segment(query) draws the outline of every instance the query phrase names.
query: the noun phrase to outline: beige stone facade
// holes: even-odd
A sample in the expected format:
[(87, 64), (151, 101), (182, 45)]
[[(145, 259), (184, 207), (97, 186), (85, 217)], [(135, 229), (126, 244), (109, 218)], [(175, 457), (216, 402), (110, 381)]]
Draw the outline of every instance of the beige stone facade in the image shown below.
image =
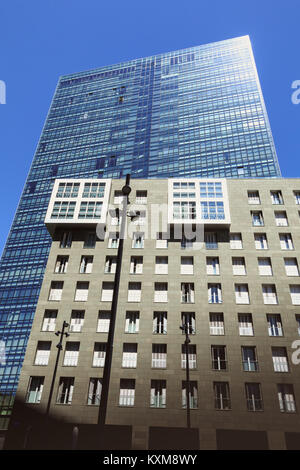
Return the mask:
[[(214, 449), (222, 447), (218, 442), (218, 430), (265, 431), (269, 449), (284, 449), (288, 447), (286, 433), (300, 433), (300, 365), (294, 364), (292, 342), (300, 339), (297, 318), (300, 313), (300, 278), (297, 274), (300, 244), (300, 179), (295, 179), (226, 179), (230, 217), (230, 224), (222, 224), (222, 218), (214, 225), (204, 226), (205, 232), (216, 233), (217, 247), (211, 244), (183, 249), (179, 240), (169, 240), (167, 248), (159, 248), (155, 239), (145, 238), (143, 248), (132, 248), (132, 238), (125, 239), (114, 341), (107, 418), (107, 424), (133, 425), (133, 449), (148, 449), (148, 427), (185, 427), (187, 414), (182, 404), (182, 384), (186, 376), (181, 357), (184, 338), (180, 329), (183, 312), (193, 312), (195, 320), (191, 343), (195, 355), (189, 379), (198, 386), (191, 415), (192, 428), (199, 428), (200, 449)], [(106, 343), (107, 333), (97, 331), (99, 312), (110, 312), (110, 301), (101, 301), (103, 283), (113, 283), (115, 274), (104, 271), (110, 269), (107, 257), (116, 257), (118, 248), (109, 248), (109, 239), (97, 240), (94, 247), (84, 248), (87, 232), (95, 232), (95, 225), (81, 225), (60, 219), (53, 231), (53, 241), (19, 383), (17, 397), (24, 402), (28, 399), (30, 377), (45, 377), (40, 400), (30, 406), (45, 412), (57, 353), (55, 331), (61, 330), (63, 321), (71, 323), (72, 311), (84, 311), (84, 321), (81, 331), (68, 331), (70, 335), (63, 340), (63, 349), (58, 367), (50, 414), (71, 423), (79, 424), (97, 424), (99, 406), (88, 403), (90, 378), (102, 378), (103, 367), (93, 366), (94, 343)], [(152, 204), (168, 204), (168, 180), (136, 180), (131, 181), (132, 192), (129, 197), (132, 206), (139, 190), (148, 211)], [(71, 404), (57, 403), (60, 377), (75, 378)], [(130, 406), (119, 405), (121, 379), (134, 379), (134, 403)], [(167, 312), (167, 322), (162, 333), (153, 333), (154, 312)], [(40, 341), (51, 343), (50, 351), (43, 354), (48, 365), (35, 365), (37, 348)], [(70, 362), (77, 356), (77, 366), (64, 365), (65, 348), (69, 342), (79, 343), (79, 352), (70, 353)], [(162, 381), (163, 398), (156, 400), (152, 391), (152, 405), (159, 403), (165, 407), (150, 406), (151, 382), (155, 380)], [(141, 283), (141, 301), (128, 301), (128, 283)], [(53, 331), (43, 331), (45, 310), (58, 312)], [(88, 282), (88, 299), (74, 301), (77, 282)], [(48, 300), (52, 282), (63, 282), (61, 300)], [(125, 332), (127, 312), (138, 312), (139, 321), (132, 325), (138, 332)], [(167, 283), (167, 301), (154, 301), (155, 283), (160, 283), (160, 289)], [(162, 345), (156, 364), (162, 364), (166, 354), (166, 367), (152, 367), (152, 345)], [(142, 258), (142, 273), (130, 274), (132, 257)], [(114, 203), (115, 191), (120, 191), (125, 181), (111, 180), (110, 203)], [(55, 272), (58, 257), (68, 257), (66, 273)], [(80, 272), (83, 256), (92, 258), (92, 264), (87, 273)], [(122, 367), (124, 343), (130, 363), (134, 364), (136, 350), (136, 367)], [(70, 247), (59, 247), (65, 231), (72, 232)], [(194, 284), (194, 294), (182, 295), (182, 283)], [(221, 291), (208, 291), (208, 284), (220, 285)], [(230, 243), (230, 234), (241, 234), (241, 244), (236, 236)], [(245, 384), (260, 384), (248, 389), (248, 401)], [(118, 230), (118, 226), (107, 226), (107, 232)], [(137, 226), (137, 232), (145, 232), (145, 225)], [(223, 330), (220, 316), (209, 315), (223, 314)], [(247, 301), (247, 289), (250, 303), (236, 303)], [(192, 179), (183, 181), (206, 182)], [(217, 383), (226, 383), (218, 389)], [(212, 346), (216, 354), (212, 359)], [(159, 299), (164, 299), (160, 290)], [(212, 238), (204, 238), (211, 243)]]

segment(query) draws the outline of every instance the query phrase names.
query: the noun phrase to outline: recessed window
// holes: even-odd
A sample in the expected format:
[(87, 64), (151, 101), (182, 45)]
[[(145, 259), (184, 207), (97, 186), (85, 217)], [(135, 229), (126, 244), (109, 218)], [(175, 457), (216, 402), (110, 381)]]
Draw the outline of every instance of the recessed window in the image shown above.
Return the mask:
[(284, 263), (287, 276), (299, 276), (299, 272), (298, 263), (296, 258), (284, 258)]
[(93, 358), (92, 366), (95, 367), (101, 367), (103, 368), (105, 364), (106, 352), (106, 343), (101, 343), (96, 342), (94, 345)]
[(211, 348), (212, 370), (222, 370), (224, 371), (227, 370), (226, 346), (213, 345)]
[(298, 205), (300, 204), (300, 191), (295, 191), (293, 192), (294, 194), (295, 200), (295, 204)]
[(117, 249), (119, 245), (119, 233), (109, 233), (108, 246), (108, 248), (115, 249)]
[(139, 249), (145, 248), (144, 247), (144, 233), (140, 232), (135, 232), (134, 234), (133, 232), (132, 247), (132, 248)]
[(128, 311), (126, 312), (125, 321), (125, 333), (138, 333), (139, 331), (139, 312), (137, 311)]
[(84, 321), (84, 310), (72, 310), (70, 324), (69, 332), (81, 332), (83, 327)]
[(300, 305), (300, 285), (290, 285), (290, 290), (291, 300), (293, 305)]
[(139, 282), (129, 282), (128, 285), (128, 302), (140, 302), (141, 300), (141, 283)]
[(93, 256), (82, 256), (81, 259), (79, 271), (81, 273), (90, 273), (92, 272), (93, 260)]
[(75, 294), (75, 301), (86, 301), (88, 300), (89, 282), (77, 282)]
[(255, 244), (255, 248), (258, 250), (264, 250), (268, 249), (268, 246), (267, 237), (265, 233), (256, 233), (254, 234)]
[(195, 299), (194, 292), (194, 283), (181, 283), (181, 303), (194, 303)]
[(168, 302), (168, 283), (155, 283), (154, 302)]
[(79, 355), (80, 343), (78, 342), (67, 342), (66, 345), (63, 363), (64, 366), (73, 366), (71, 367), (77, 366)]
[(163, 312), (157, 311), (153, 313), (153, 334), (167, 334), (167, 312)]
[(206, 249), (218, 249), (218, 245), (217, 234), (214, 232), (205, 232), (204, 236), (205, 246)]
[(85, 237), (85, 239), (83, 247), (86, 248), (95, 248), (96, 242), (96, 234), (93, 232), (88, 232)]
[(58, 256), (56, 261), (55, 268), (55, 273), (60, 273), (60, 274), (64, 273), (68, 272), (67, 271), (69, 256)]
[(99, 406), (100, 404), (102, 388), (102, 379), (100, 378), (90, 378), (89, 384), (87, 405), (94, 405)]
[(187, 394), (187, 383), (186, 381), (182, 381), (182, 408), (187, 408), (187, 397), (188, 395), (190, 399), (189, 403), (190, 407), (190, 409), (197, 409), (198, 407), (198, 389), (197, 382), (195, 381), (190, 381), (189, 384), (189, 391)]
[(249, 204), (253, 204), (255, 205), (260, 204), (260, 200), (259, 193), (258, 191), (248, 191), (248, 202)]
[(107, 302), (111, 302), (112, 301), (114, 288), (114, 283), (112, 282), (103, 282), (102, 285), (101, 301)]
[(124, 343), (123, 346), (122, 367), (129, 368), (136, 368), (137, 366), (137, 347), (138, 347), (136, 343)]
[(288, 226), (288, 220), (287, 215), (285, 211), (275, 211), (274, 215), (275, 215), (276, 226)]
[(156, 248), (159, 249), (167, 249), (168, 247), (168, 241), (167, 239), (163, 239), (163, 233), (159, 232), (161, 233), (157, 233), (156, 238)]
[(193, 257), (181, 257), (181, 268), (180, 273), (189, 275), (194, 273), (194, 270)]
[[(195, 313), (196, 312), (182, 312), (181, 315), (181, 321), (183, 326), (188, 325), (189, 334), (195, 334), (196, 332)], [(183, 336), (185, 333), (185, 332), (183, 329), (182, 332)]]
[(248, 411), (262, 411), (263, 409), (263, 403), (260, 384), (258, 383), (254, 383), (250, 382), (252, 383), (245, 383), (246, 398)]
[(60, 301), (62, 297), (63, 283), (62, 281), (52, 281), (51, 284), (48, 301)]
[(119, 405), (122, 406), (134, 406), (135, 396), (135, 379), (120, 379), (120, 386)]
[(237, 304), (248, 304), (250, 303), (248, 285), (246, 284), (235, 284), (235, 299)]
[(117, 258), (114, 256), (106, 256), (105, 263), (105, 270), (104, 270), (106, 274), (113, 274), (116, 272), (116, 268)]
[(230, 233), (230, 248), (233, 249), (241, 249), (243, 248), (242, 239), (241, 233)]
[(262, 211), (251, 211), (252, 225), (255, 226), (264, 226), (264, 221)]
[(152, 347), (152, 360), (151, 367), (154, 368), (166, 368), (167, 366), (167, 345), (165, 344), (153, 344)]
[(98, 317), (97, 328), (97, 332), (106, 333), (110, 332), (109, 331), (109, 327), (110, 323), (111, 312), (109, 311), (99, 311)]
[(236, 275), (246, 275), (246, 271), (245, 258), (243, 257), (234, 257), (232, 258), (232, 262), (233, 274)]
[(56, 323), (57, 316), (58, 312), (57, 310), (45, 310), (42, 326), (42, 331), (51, 331), (51, 332), (55, 331)]
[(76, 202), (68, 201), (55, 201), (54, 203), (52, 212), (51, 217), (53, 219), (70, 219), (74, 217), (75, 205), (76, 207)]
[(282, 233), (280, 234), (279, 235), (280, 241), (280, 245), (282, 250), (292, 250), (294, 249), (292, 237), (290, 233)]
[(143, 257), (139, 256), (131, 256), (130, 267), (130, 274), (142, 274), (143, 270)]
[(51, 341), (39, 341), (37, 345), (37, 347), (34, 364), (37, 365), (43, 366), (47, 366), (49, 362), (51, 346)]
[(220, 273), (219, 257), (207, 257), (206, 260), (206, 271), (208, 275), (219, 275)]
[(217, 304), (222, 303), (222, 295), (221, 284), (219, 283), (213, 284), (209, 283), (208, 286), (208, 302)]
[(266, 285), (262, 285), (262, 291), (264, 304), (277, 304), (278, 302), (276, 289), (275, 285), (271, 284), (264, 284)]
[(57, 398), (56, 403), (59, 404), (70, 405), (72, 401), (73, 392), (74, 388), (74, 384), (75, 380), (74, 377), (60, 377)]
[(213, 385), (214, 389), (215, 405), (215, 409), (218, 410), (230, 410), (231, 408), (231, 403), (230, 394), (229, 383), (227, 382), (214, 382)]
[(296, 404), (293, 386), (292, 384), (278, 384), (277, 387), (278, 393), (279, 407), (281, 412), (291, 413), (295, 413), (296, 411)]
[(165, 408), (166, 406), (166, 380), (151, 380), (150, 404), (151, 409), (152, 408)]
[(212, 311), (209, 315), (210, 335), (223, 335), (225, 334), (224, 327), (224, 317), (223, 313), (212, 313)]
[(72, 244), (72, 232), (63, 232), (60, 239), (60, 248), (70, 248)]
[(242, 349), (242, 360), (243, 370), (249, 372), (253, 371), (257, 371), (259, 370), (257, 358), (256, 349), (254, 346), (244, 346), (240, 349)]
[(155, 274), (168, 274), (168, 257), (158, 256), (157, 256), (155, 260)]
[(274, 371), (277, 372), (289, 372), (289, 366), (288, 361), (287, 352), (285, 347), (272, 347), (272, 355)]
[(279, 336), (283, 336), (283, 332), (281, 316), (280, 314), (267, 314), (268, 330), (268, 335), (274, 337)]
[(242, 336), (252, 336), (254, 335), (253, 324), (252, 315), (248, 313), (239, 313), (238, 315), (239, 329), (239, 335)]
[(42, 395), (43, 390), (44, 382), (45, 377), (37, 376), (32, 376), (30, 377), (26, 396), (26, 400), (25, 398), (26, 403), (36, 404), (40, 404)]
[(281, 191), (277, 190), (279, 191), (270, 191), (271, 198), (272, 204), (279, 205), (283, 204), (283, 199)]
[[(193, 345), (189, 344), (188, 347), (188, 353), (189, 369), (196, 369), (197, 365), (196, 345)], [(186, 369), (186, 346), (184, 343), (181, 347), (181, 367), (182, 369)]]
[(273, 274), (271, 260), (270, 258), (258, 258), (258, 264), (259, 274), (262, 276), (272, 276)]

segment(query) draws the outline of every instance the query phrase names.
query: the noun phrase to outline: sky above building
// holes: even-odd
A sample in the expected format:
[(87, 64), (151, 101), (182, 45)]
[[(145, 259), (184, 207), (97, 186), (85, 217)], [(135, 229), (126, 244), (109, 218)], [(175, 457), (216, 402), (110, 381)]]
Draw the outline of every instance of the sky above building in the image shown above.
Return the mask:
[(300, 3), (296, 0), (288, 0), (284, 2), (260, 1), (242, 2), (238, 0), (200, 2), (196, 0), (169, 0), (145, 2), (134, 0), (109, 2), (69, 0), (54, 0), (50, 2), (11, 0), (0, 5), (1, 28), (0, 32), (1, 50), (0, 80), (6, 83), (6, 104), (0, 104), (0, 150), (1, 162), (0, 207), (2, 219), (0, 234), (0, 252), (3, 247), (12, 221), (59, 76), (138, 58), (249, 34), (253, 49), (283, 177), (300, 177), (300, 142), (299, 138), (300, 104), (292, 104), (293, 82), (300, 80), (299, 47), (300, 32), (299, 27)]

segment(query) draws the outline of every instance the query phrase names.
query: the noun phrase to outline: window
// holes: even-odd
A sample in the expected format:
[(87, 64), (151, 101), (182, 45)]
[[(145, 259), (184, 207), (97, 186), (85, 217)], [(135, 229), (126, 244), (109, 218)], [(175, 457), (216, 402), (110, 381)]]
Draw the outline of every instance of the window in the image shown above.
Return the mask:
[(153, 313), (153, 334), (167, 334), (167, 312), (158, 312), (158, 311)]
[(241, 233), (230, 233), (230, 248), (233, 249), (241, 249), (243, 248), (242, 239)]
[(243, 346), (242, 349), (242, 358), (243, 370), (246, 371), (257, 371), (259, 370), (256, 352), (256, 348), (252, 346)]
[(194, 273), (193, 257), (181, 257), (181, 269), (180, 273), (189, 275)]
[(89, 282), (77, 282), (75, 294), (75, 301), (87, 301), (88, 299)]
[(150, 407), (155, 408), (165, 408), (166, 406), (166, 380), (151, 380), (150, 402)]
[(268, 245), (267, 238), (265, 233), (256, 233), (254, 234), (255, 244), (255, 248), (258, 250), (264, 250), (268, 249)]
[(168, 283), (158, 283), (156, 281), (155, 285), (154, 300), (154, 302), (168, 302)]
[(73, 218), (76, 204), (76, 202), (66, 201), (55, 201), (54, 203), (52, 212), (51, 217), (53, 219), (69, 219)]
[(219, 284), (208, 284), (208, 302), (211, 303), (222, 303), (222, 297), (221, 284), (217, 283)]
[(209, 314), (210, 320), (210, 335), (224, 335), (224, 318), (223, 313), (211, 313)]
[(275, 211), (274, 216), (275, 214), (275, 219), (277, 227), (278, 226), (288, 226), (288, 222), (287, 215), (285, 211)]
[(29, 383), (26, 395), (26, 400), (25, 398), (26, 403), (37, 404), (41, 402), (42, 393), (44, 384), (44, 377), (38, 376), (31, 376), (29, 380)]
[(84, 313), (86, 313), (82, 310), (72, 310), (70, 324), (69, 332), (81, 332), (83, 327), (84, 321)]
[(77, 366), (79, 355), (80, 342), (67, 342), (65, 352), (63, 364), (65, 366)]
[(277, 372), (289, 372), (289, 366), (288, 361), (287, 352), (285, 347), (272, 347), (272, 355), (274, 371)]
[(221, 201), (213, 201), (205, 202), (207, 201), (202, 201), (200, 202), (201, 206), (201, 218), (205, 220), (221, 220), (225, 219), (224, 207), (224, 203)]
[(111, 302), (113, 297), (114, 285), (114, 283), (112, 282), (103, 282), (102, 284), (102, 288), (101, 301), (107, 302)]
[(138, 204), (147, 204), (147, 191), (137, 190), (136, 193), (136, 198), (135, 203)]
[(248, 191), (248, 203), (251, 204), (260, 204), (260, 200), (259, 193), (258, 191)]
[(285, 269), (286, 271), (287, 276), (299, 276), (299, 270), (297, 260), (296, 258), (284, 258)]
[(80, 208), (78, 216), (79, 219), (100, 219), (101, 217), (102, 206), (102, 202), (88, 201), (85, 201), (81, 202)]
[(72, 232), (63, 232), (60, 241), (60, 248), (70, 248), (72, 244)]
[(294, 194), (295, 200), (295, 204), (299, 205), (300, 203), (300, 191), (295, 191), (293, 192)]
[(93, 261), (93, 257), (91, 256), (82, 256), (81, 259), (79, 272), (82, 273), (91, 273), (92, 271)]
[(124, 196), (123, 195), (122, 191), (118, 190), (117, 190), (115, 191), (114, 192), (114, 196), (113, 203), (117, 205), (121, 205), (123, 201)]
[(155, 274), (168, 274), (168, 257), (157, 256), (156, 259), (155, 270)]
[(290, 290), (291, 300), (293, 305), (300, 305), (300, 285), (290, 285)]
[(193, 244), (194, 242), (191, 238), (191, 240), (185, 237), (187, 236), (183, 235), (182, 234), (181, 245), (181, 249), (192, 249), (194, 245)]
[[(195, 312), (183, 312), (181, 313), (181, 317), (182, 325), (188, 324), (190, 334), (195, 334), (196, 332), (195, 316)], [(182, 330), (182, 334), (185, 334), (184, 330), (183, 332)]]
[(167, 239), (163, 239), (163, 233), (157, 233), (156, 236), (156, 248), (159, 249), (164, 249), (168, 248), (168, 241)]
[(79, 188), (80, 184), (78, 183), (59, 183), (58, 191), (57, 192), (56, 197), (59, 198), (70, 198), (77, 197), (78, 195)]
[(281, 191), (270, 191), (271, 198), (272, 204), (279, 205), (283, 204), (283, 199)]
[(100, 405), (102, 386), (102, 379), (98, 378), (90, 378), (88, 392), (88, 397), (87, 404), (90, 405), (95, 405), (99, 406)]
[(63, 283), (62, 281), (52, 281), (51, 284), (48, 301), (60, 301), (62, 297)]
[(253, 336), (254, 334), (253, 327), (252, 314), (240, 313), (238, 314), (239, 330), (239, 335), (242, 336)]
[(108, 244), (108, 248), (115, 249), (117, 249), (119, 245), (119, 233), (110, 233), (109, 235)]
[(128, 285), (128, 302), (140, 302), (141, 300), (141, 283), (139, 282), (129, 282)]
[(222, 183), (220, 182), (200, 182), (200, 197), (203, 198), (222, 198), (223, 196), (222, 187)]
[(113, 226), (119, 226), (121, 221), (120, 214), (120, 209), (118, 208), (114, 208), (116, 209), (111, 209), (109, 212), (111, 218), (110, 223)]
[(73, 392), (74, 388), (74, 381), (75, 381), (74, 377), (60, 377), (59, 383), (58, 392), (56, 403), (61, 404), (70, 405), (72, 401)]
[(66, 273), (68, 264), (69, 256), (58, 256), (56, 262), (55, 269), (55, 273)]
[(96, 242), (96, 234), (92, 232), (90, 232), (86, 234), (84, 243), (83, 247), (86, 248), (95, 248)]
[(144, 247), (144, 233), (140, 233), (136, 232), (134, 234), (133, 232), (132, 247), (132, 248), (139, 249), (143, 249)]
[(135, 379), (121, 379), (120, 382), (119, 406), (134, 406), (135, 396)]
[(243, 257), (233, 257), (232, 260), (233, 274), (236, 275), (246, 275), (246, 271), (245, 260)]
[(278, 393), (279, 407), (281, 412), (285, 412), (289, 413), (296, 412), (296, 405), (294, 392), (292, 384), (278, 384), (277, 387)]
[[(189, 369), (196, 369), (197, 365), (196, 345), (193, 345), (189, 344), (188, 347), (188, 355)], [(184, 343), (181, 347), (181, 367), (182, 369), (186, 369), (186, 346)]]
[(135, 343), (124, 343), (123, 346), (122, 367), (129, 368), (136, 368), (137, 366), (137, 344)]
[(102, 183), (97, 182), (93, 182), (91, 183), (85, 183), (84, 186), (83, 194), (82, 198), (102, 198), (104, 197), (105, 183), (101, 182)]
[(263, 403), (260, 384), (258, 383), (245, 383), (246, 398), (248, 411), (262, 411), (263, 409)]
[(183, 408), (187, 408), (187, 396), (189, 396), (189, 399), (190, 409), (196, 409), (198, 406), (198, 391), (197, 382), (195, 381), (190, 381), (189, 384), (189, 389), (187, 394), (187, 383), (186, 381), (182, 381), (182, 406)]
[(111, 312), (109, 311), (99, 311), (98, 318), (97, 328), (97, 332), (108, 333), (109, 329)]
[(125, 333), (138, 333), (139, 331), (139, 312), (137, 311), (128, 311), (126, 312), (125, 323)]
[(42, 331), (55, 331), (57, 314), (59, 312), (56, 310), (45, 310), (42, 326)]
[(217, 234), (213, 232), (205, 232), (204, 236), (205, 246), (206, 249), (218, 249), (218, 247)]
[(237, 304), (249, 304), (250, 302), (249, 296), (248, 285), (246, 284), (235, 284), (235, 299)]
[(280, 241), (280, 245), (282, 250), (292, 250), (294, 249), (292, 237), (290, 233), (281, 233), (280, 235), (279, 233)]
[(106, 256), (105, 265), (105, 273), (108, 274), (114, 274), (116, 270), (116, 266), (117, 258), (114, 256)]
[(278, 304), (276, 289), (275, 285), (271, 285), (264, 284), (266, 285), (262, 285), (262, 291), (264, 304)]
[(143, 270), (143, 257), (131, 256), (130, 269), (130, 274), (142, 274)]
[(297, 325), (297, 328), (298, 334), (300, 337), (300, 314), (296, 314), (295, 317)]
[(262, 211), (251, 211), (252, 223), (253, 226), (264, 226), (264, 221)]
[(258, 264), (259, 274), (263, 276), (271, 276), (273, 275), (272, 268), (271, 259), (269, 258), (258, 258)]
[(154, 368), (166, 368), (167, 366), (167, 345), (165, 344), (153, 344), (152, 347), (152, 362), (151, 367)]
[(206, 270), (208, 275), (219, 275), (220, 273), (219, 258), (217, 257), (207, 257), (206, 260)]
[(194, 303), (195, 300), (194, 295), (194, 283), (181, 283), (181, 303)]
[(216, 410), (230, 410), (231, 408), (230, 392), (229, 387), (229, 383), (227, 382), (214, 382), (213, 387), (214, 387), (215, 407)]
[(281, 318), (280, 314), (267, 314), (268, 330), (269, 337), (270, 336), (283, 336), (283, 331)]
[(38, 341), (37, 347), (34, 364), (37, 365), (43, 366), (47, 366), (49, 361), (50, 356), (51, 342), (52, 341)]
[(215, 346), (217, 345), (211, 346), (212, 369), (215, 370), (227, 370), (227, 369), (226, 346), (217, 346)]
[(95, 367), (104, 367), (105, 363), (106, 353), (106, 343), (100, 343), (96, 342), (94, 345), (93, 358), (92, 366)]
[(177, 202), (173, 202), (173, 218), (176, 219), (195, 219), (196, 217), (196, 202), (190, 201), (175, 201)]

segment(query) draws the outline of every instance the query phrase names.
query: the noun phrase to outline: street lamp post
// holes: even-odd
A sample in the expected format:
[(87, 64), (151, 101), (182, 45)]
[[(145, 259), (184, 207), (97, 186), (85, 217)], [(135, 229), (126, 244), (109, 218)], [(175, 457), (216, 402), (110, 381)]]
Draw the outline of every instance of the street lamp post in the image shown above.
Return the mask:
[(186, 364), (186, 400), (187, 408), (186, 406), (187, 412), (187, 428), (191, 428), (190, 417), (190, 386), (189, 365), (189, 346), (190, 340), (189, 336), (193, 331), (193, 330), (191, 326), (187, 321), (187, 319), (185, 319), (185, 323), (179, 328), (185, 333), (185, 340), (184, 345), (185, 343)]
[(59, 342), (56, 347), (58, 348), (55, 366), (54, 368), (51, 386), (50, 389), (47, 407), (46, 411), (46, 415), (49, 416), (50, 409), (51, 403), (54, 387), (56, 377), (60, 354), (63, 348), (62, 344), (63, 338), (64, 336), (68, 337), (69, 335), (66, 331), (65, 333), (65, 328), (69, 327), (69, 324), (65, 321), (63, 321), (62, 331), (58, 331), (54, 334), (57, 336), (61, 336)]
[(123, 198), (122, 203), (122, 209), (119, 213), (121, 217), (121, 223), (119, 235), (119, 242), (117, 254), (115, 277), (114, 278), (114, 288), (111, 308), (110, 323), (106, 348), (105, 362), (104, 366), (102, 382), (102, 386), (98, 419), (98, 424), (104, 427), (106, 419), (108, 399), (109, 388), (113, 350), (114, 336), (119, 290), (122, 261), (126, 223), (127, 209), (129, 202), (128, 197), (131, 191), (129, 184), (130, 182), (130, 174), (126, 174), (126, 182), (122, 189)]

